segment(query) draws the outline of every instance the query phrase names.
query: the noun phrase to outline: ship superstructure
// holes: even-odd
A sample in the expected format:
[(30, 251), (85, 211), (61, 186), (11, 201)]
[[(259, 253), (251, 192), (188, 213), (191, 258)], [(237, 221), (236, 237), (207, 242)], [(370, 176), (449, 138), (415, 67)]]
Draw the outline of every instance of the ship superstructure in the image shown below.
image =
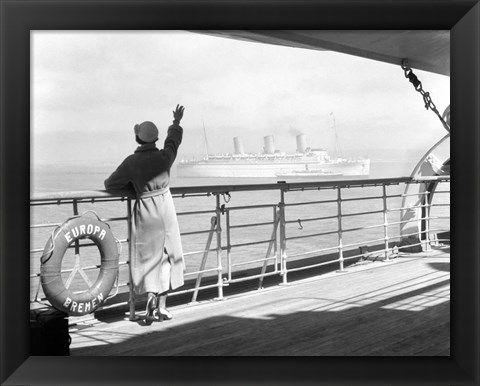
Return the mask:
[(178, 175), (182, 177), (255, 177), (270, 178), (281, 177), (322, 177), (326, 178), (336, 176), (368, 176), (370, 172), (370, 159), (364, 159), (355, 160), (340, 158), (331, 158), (325, 149), (313, 149), (307, 146), (306, 134), (298, 134), (296, 138), (296, 153), (281, 152), (275, 148), (274, 137), (270, 135), (264, 137), (264, 144), (263, 153), (245, 153), (241, 137), (234, 137), (234, 154), (206, 155), (202, 160), (181, 160), (177, 167)]

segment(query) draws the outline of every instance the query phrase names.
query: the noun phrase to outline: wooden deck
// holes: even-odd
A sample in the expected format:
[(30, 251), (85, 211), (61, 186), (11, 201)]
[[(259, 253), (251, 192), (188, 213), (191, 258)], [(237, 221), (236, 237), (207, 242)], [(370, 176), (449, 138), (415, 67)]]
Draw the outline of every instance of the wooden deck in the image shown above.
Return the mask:
[(347, 273), (332, 273), (266, 289), (233, 296), (223, 301), (212, 301), (170, 308), (174, 319), (145, 326), (142, 321), (132, 322), (124, 315), (104, 321), (85, 321), (71, 328), (71, 356), (117, 356), (228, 355), (262, 355), (369, 356), (450, 356), (450, 256), (448, 247), (427, 253), (412, 255), (402, 255), (390, 262), (368, 262), (349, 267)]

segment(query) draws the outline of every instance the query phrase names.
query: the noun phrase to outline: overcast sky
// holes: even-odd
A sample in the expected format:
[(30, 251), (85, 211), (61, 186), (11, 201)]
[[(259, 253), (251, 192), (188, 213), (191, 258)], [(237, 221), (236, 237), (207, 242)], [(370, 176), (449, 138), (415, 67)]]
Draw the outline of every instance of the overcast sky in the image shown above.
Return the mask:
[[(338, 53), (276, 46), (177, 31), (142, 32), (119, 31), (64, 32), (54, 31), (34, 31), (32, 35), (32, 109), (32, 164), (117, 164), (136, 148), (133, 132), (133, 125), (149, 119), (156, 123), (163, 138), (172, 119), (172, 111), (177, 104), (185, 105), (184, 126), (184, 141), (180, 149), (179, 158), (204, 152), (204, 123), (211, 153), (233, 152), (233, 136), (241, 136), (247, 152), (262, 151), (264, 135), (274, 135), (276, 148), (286, 151), (295, 151), (295, 133), (305, 133), (310, 146), (333, 151), (335, 144), (334, 116), (340, 147), (347, 155), (372, 156), (372, 150), (403, 149), (407, 152), (417, 148), (421, 153), (446, 134), (435, 115), (424, 108), (423, 100), (404, 76), (401, 67)], [(450, 89), (448, 77), (414, 70), (441, 113), (448, 106)]]

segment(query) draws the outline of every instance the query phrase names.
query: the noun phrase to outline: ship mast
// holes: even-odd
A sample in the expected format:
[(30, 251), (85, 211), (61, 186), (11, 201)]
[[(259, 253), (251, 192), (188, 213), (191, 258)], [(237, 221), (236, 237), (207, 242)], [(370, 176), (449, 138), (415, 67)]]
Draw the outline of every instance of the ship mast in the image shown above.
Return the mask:
[(332, 117), (332, 124), (334, 132), (335, 137), (334, 150), (334, 154), (335, 158), (338, 158), (340, 154), (339, 142), (338, 137), (338, 133), (337, 133), (335, 117), (333, 112), (329, 113)]
[(206, 131), (203, 119), (202, 122), (204, 134), (204, 138), (205, 150), (204, 148), (205, 154), (205, 159), (208, 160), (209, 156), (209, 149), (207, 137)]

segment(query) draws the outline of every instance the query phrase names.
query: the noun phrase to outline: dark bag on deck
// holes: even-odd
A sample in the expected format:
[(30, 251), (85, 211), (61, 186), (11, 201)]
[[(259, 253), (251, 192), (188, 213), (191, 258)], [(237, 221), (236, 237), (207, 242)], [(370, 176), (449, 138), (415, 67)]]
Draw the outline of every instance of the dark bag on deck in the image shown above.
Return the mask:
[(67, 356), (71, 354), (69, 348), (71, 341), (69, 333), (68, 316), (66, 313), (57, 310), (53, 308), (46, 309), (30, 310), (30, 355), (35, 356)]

